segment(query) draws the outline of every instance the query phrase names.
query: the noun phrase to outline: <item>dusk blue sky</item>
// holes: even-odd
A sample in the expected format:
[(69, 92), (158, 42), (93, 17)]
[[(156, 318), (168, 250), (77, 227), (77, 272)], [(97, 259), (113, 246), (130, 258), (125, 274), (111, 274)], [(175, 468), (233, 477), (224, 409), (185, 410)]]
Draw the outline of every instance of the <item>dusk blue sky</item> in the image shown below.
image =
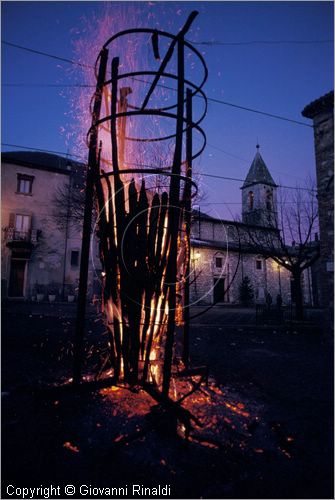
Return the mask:
[[(209, 71), (209, 78), (205, 88), (208, 97), (286, 117), (311, 125), (311, 121), (301, 116), (301, 111), (307, 104), (333, 89), (333, 42), (309, 44), (297, 43), (230, 45), (195, 45), (204, 55)], [(197, 42), (302, 41), (314, 41), (333, 40), (333, 4), (329, 2), (136, 2), (136, 9), (143, 25), (146, 19), (149, 28), (153, 19), (158, 20), (161, 29), (176, 33), (184, 23), (189, 13), (196, 8), (200, 13), (188, 38)], [(244, 179), (256, 152), (257, 139), (261, 147), (260, 151), (275, 181), (290, 186), (303, 183), (308, 175), (315, 176), (313, 128), (275, 119), (209, 101), (208, 114), (202, 125), (207, 135), (208, 145), (196, 167), (204, 173)], [(67, 144), (62, 128), (71, 126), (70, 103), (61, 87), (40, 87), (35, 84), (74, 84), (74, 76), (69, 77), (69, 65), (2, 44), (2, 143), (7, 143), (62, 152), (73, 152), (71, 143)], [(91, 18), (103, 11), (104, 2), (2, 2), (2, 40), (74, 60), (73, 42), (76, 37), (84, 36), (81, 17)], [(241, 212), (241, 182), (203, 178), (206, 199), (200, 202), (202, 211), (229, 219)], [(135, 8), (133, 2), (121, 2), (123, 10)], [(2, 146), (2, 150), (13, 150), (13, 147)], [(156, 16), (147, 18), (151, 11)]]

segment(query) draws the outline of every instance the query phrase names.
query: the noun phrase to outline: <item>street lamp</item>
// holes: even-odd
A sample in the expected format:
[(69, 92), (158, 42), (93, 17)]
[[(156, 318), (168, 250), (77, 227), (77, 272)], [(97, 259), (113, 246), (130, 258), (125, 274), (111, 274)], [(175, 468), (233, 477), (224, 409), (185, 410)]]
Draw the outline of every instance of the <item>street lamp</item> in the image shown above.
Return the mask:
[(279, 294), (282, 295), (281, 282), (280, 266), (280, 265), (277, 266), (278, 272), (278, 276), (279, 290)]
[(197, 297), (197, 285), (196, 266), (196, 262), (200, 259), (201, 255), (200, 251), (192, 249), (191, 260), (193, 264), (194, 276), (194, 288), (195, 294)]

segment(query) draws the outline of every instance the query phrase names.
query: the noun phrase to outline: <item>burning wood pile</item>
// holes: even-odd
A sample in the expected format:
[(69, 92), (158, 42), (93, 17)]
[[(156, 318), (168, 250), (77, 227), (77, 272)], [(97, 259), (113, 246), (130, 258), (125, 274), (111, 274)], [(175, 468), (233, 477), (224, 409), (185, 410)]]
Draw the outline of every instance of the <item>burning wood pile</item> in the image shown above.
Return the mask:
[[(102, 48), (96, 63), (96, 91), (92, 100), (92, 123), (88, 136), (89, 155), (82, 256), (75, 355), (74, 382), (80, 382), (81, 376), (83, 314), (86, 292), (88, 251), (89, 229), (91, 222), (93, 191), (96, 195), (99, 216), (97, 221), (103, 286), (103, 310), (109, 335), (109, 354), (100, 371), (112, 369), (114, 383), (121, 382), (134, 386), (140, 384), (159, 400), (172, 403), (171, 377), (177, 324), (182, 331), (184, 367), (188, 368), (188, 340), (191, 202), (198, 189), (192, 178), (192, 161), (201, 154), (205, 146), (205, 136), (199, 125), (206, 112), (206, 98), (202, 90), (207, 77), (206, 66), (201, 54), (184, 38), (198, 13), (192, 12), (184, 26), (176, 36), (154, 29), (139, 28), (123, 31), (111, 37)], [(135, 35), (145, 35), (156, 70), (145, 70), (132, 66), (131, 70), (123, 69), (125, 64), (115, 53), (115, 41), (127, 45), (128, 39)], [(150, 146), (165, 143), (170, 154), (149, 165), (142, 161)], [(199, 62), (202, 72), (202, 81), (196, 85), (188, 79), (185, 61), (191, 57)], [(193, 119), (193, 96), (201, 97), (205, 106), (200, 118)], [(199, 151), (193, 151), (192, 137), (195, 130), (204, 139)], [(162, 81), (171, 81), (173, 98), (162, 91)], [(170, 130), (160, 129), (157, 120), (164, 120)]]
[[(265, 443), (263, 434), (269, 431), (261, 418), (264, 408), (254, 401), (245, 398), (239, 393), (234, 391), (231, 387), (218, 385), (216, 381), (210, 377), (207, 383), (199, 383), (198, 376), (185, 378), (174, 378), (172, 383), (175, 397), (181, 408), (190, 417), (188, 422), (182, 417), (176, 425), (178, 436), (191, 442), (215, 450), (223, 450), (228, 448), (238, 453), (243, 451), (252, 454), (262, 454), (265, 448), (270, 446), (269, 442)], [(126, 421), (114, 438), (113, 443), (118, 446), (126, 444), (149, 433), (153, 428), (165, 435), (174, 429), (169, 420), (171, 415), (164, 415), (158, 405), (154, 406), (152, 398), (144, 390), (139, 390), (134, 393), (121, 386), (101, 389), (99, 394), (111, 404), (113, 417), (127, 415), (128, 419), (134, 419), (133, 425)], [(145, 425), (141, 419), (150, 414)], [(270, 444), (274, 448), (274, 442)]]

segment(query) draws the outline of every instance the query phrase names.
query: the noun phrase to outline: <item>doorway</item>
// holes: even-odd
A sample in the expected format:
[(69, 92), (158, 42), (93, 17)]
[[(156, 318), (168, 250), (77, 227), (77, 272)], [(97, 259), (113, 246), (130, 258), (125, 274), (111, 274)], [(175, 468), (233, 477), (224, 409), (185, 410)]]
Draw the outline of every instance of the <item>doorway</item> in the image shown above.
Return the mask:
[(214, 278), (214, 303), (220, 303), (225, 302), (226, 298), (225, 297), (226, 290), (225, 289), (225, 278)]
[(25, 276), (26, 266), (27, 261), (22, 259), (12, 259), (11, 264), (9, 284), (8, 295), (10, 297), (23, 297), (24, 295)]

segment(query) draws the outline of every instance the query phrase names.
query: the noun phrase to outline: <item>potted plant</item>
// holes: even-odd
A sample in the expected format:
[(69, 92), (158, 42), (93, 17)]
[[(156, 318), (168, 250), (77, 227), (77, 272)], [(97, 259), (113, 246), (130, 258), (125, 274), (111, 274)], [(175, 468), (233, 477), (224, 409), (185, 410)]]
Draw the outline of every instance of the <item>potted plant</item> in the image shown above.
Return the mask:
[(56, 298), (56, 292), (57, 294), (56, 288), (53, 283), (51, 283), (48, 289), (48, 296), (49, 302), (54, 302)]
[(45, 292), (44, 287), (44, 286), (37, 283), (36, 282), (35, 288), (36, 298), (37, 302), (39, 302), (43, 301)]
[(74, 302), (75, 298), (75, 294), (73, 285), (68, 285), (67, 292), (67, 298), (68, 302)]

